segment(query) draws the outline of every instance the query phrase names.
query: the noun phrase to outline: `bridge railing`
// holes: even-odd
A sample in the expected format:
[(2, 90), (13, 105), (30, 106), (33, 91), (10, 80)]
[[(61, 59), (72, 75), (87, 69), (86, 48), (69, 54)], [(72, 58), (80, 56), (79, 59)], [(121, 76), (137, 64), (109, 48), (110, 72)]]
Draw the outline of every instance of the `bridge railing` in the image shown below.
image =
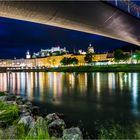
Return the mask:
[(114, 6), (115, 6), (120, 9), (131, 14), (131, 15), (135, 16), (140, 19), (140, 7), (133, 2), (134, 1), (126, 0), (106, 0), (106, 1)]

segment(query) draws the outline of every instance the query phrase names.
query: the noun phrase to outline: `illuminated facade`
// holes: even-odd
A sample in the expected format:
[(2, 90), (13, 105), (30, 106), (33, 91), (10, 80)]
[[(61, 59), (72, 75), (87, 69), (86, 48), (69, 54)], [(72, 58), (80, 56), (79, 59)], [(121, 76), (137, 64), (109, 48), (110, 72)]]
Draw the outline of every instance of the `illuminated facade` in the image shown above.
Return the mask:
[[(51, 56), (43, 58), (39, 58), (27, 59), (21, 59), (9, 60), (11, 59), (0, 61), (1, 68), (2, 67), (44, 67), (42, 66), (49, 67), (57, 67), (61, 66), (60, 61), (65, 57), (69, 57), (73, 58), (74, 57), (78, 59), (78, 64), (76, 65), (85, 65), (85, 61), (84, 59), (85, 55), (78, 55), (68, 54), (64, 54), (66, 55), (56, 56)], [(107, 58), (107, 54), (94, 54), (92, 58), (92, 61), (96, 62), (103, 61), (111, 61), (114, 59), (112, 58)]]
[(30, 59), (31, 57), (29, 50), (26, 52), (26, 59)]
[(88, 49), (88, 53), (95, 53), (94, 48), (90, 42)]
[(103, 61), (113, 61), (113, 58), (112, 57), (108, 57), (108, 54), (106, 53), (104, 54), (94, 54), (92, 58), (92, 61), (96, 62)]
[(58, 47), (53, 47), (50, 49), (41, 49), (41, 51), (36, 53), (33, 53), (32, 59), (33, 58), (37, 58), (51, 56), (55, 56), (65, 54), (69, 53), (68, 52), (64, 46), (64, 48), (60, 48), (60, 46), (56, 46)]

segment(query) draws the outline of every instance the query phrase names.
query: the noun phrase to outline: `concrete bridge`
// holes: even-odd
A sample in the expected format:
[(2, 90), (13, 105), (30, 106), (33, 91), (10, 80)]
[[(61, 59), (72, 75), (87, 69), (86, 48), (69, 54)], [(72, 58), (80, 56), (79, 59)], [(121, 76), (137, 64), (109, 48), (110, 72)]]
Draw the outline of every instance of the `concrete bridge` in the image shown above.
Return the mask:
[(99, 1), (90, 1), (86, 2), (82, 1), (66, 1), (58, 2), (54, 1), (50, 2), (46, 1), (39, 2), (39, 1), (32, 2), (26, 1), (11, 1), (13, 2), (7, 1), (1, 1), (0, 4), (0, 16), (10, 18), (28, 21), (44, 24), (49, 25), (75, 30), (86, 32), (88, 33), (100, 35), (125, 41), (130, 43), (135, 44), (140, 46), (140, 19), (137, 18), (117, 8), (112, 6), (109, 4), (105, 2)]

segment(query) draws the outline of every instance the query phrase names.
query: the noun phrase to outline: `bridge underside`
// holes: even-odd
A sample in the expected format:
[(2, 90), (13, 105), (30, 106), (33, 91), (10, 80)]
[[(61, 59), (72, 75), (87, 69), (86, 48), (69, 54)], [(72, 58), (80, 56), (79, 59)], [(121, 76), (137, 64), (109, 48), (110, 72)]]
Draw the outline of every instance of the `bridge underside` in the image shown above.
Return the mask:
[(88, 33), (101, 35), (117, 39), (138, 45), (140, 46), (140, 20), (116, 8), (111, 6), (104, 2), (99, 1), (79, 2), (70, 1), (64, 2), (50, 2), (46, 1), (40, 2), (29, 2), (25, 1), (15, 2), (1, 1), (0, 4), (0, 16), (2, 17), (6, 17), (10, 18), (17, 19), (34, 22), (49, 25), (70, 29), (86, 32)]

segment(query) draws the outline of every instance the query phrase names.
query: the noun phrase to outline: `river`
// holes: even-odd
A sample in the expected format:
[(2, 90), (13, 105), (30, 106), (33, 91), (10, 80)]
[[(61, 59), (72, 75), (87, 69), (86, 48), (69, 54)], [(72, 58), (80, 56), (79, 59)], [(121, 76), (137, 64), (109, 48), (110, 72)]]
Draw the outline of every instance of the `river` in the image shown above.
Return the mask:
[(127, 119), (136, 120), (140, 120), (140, 73), (126, 73), (122, 72), (114, 73), (104, 73), (100, 72), (92, 73), (74, 73), (52, 72), (14, 72), (12, 73), (0, 73), (0, 91), (6, 91), (17, 94), (17, 95), (24, 96), (31, 100), (35, 104), (40, 106), (42, 113), (48, 113), (55, 112), (64, 113), (68, 120), (72, 125), (78, 125), (82, 122), (86, 130), (92, 132), (92, 126), (95, 120), (103, 120), (115, 118), (123, 121)]

